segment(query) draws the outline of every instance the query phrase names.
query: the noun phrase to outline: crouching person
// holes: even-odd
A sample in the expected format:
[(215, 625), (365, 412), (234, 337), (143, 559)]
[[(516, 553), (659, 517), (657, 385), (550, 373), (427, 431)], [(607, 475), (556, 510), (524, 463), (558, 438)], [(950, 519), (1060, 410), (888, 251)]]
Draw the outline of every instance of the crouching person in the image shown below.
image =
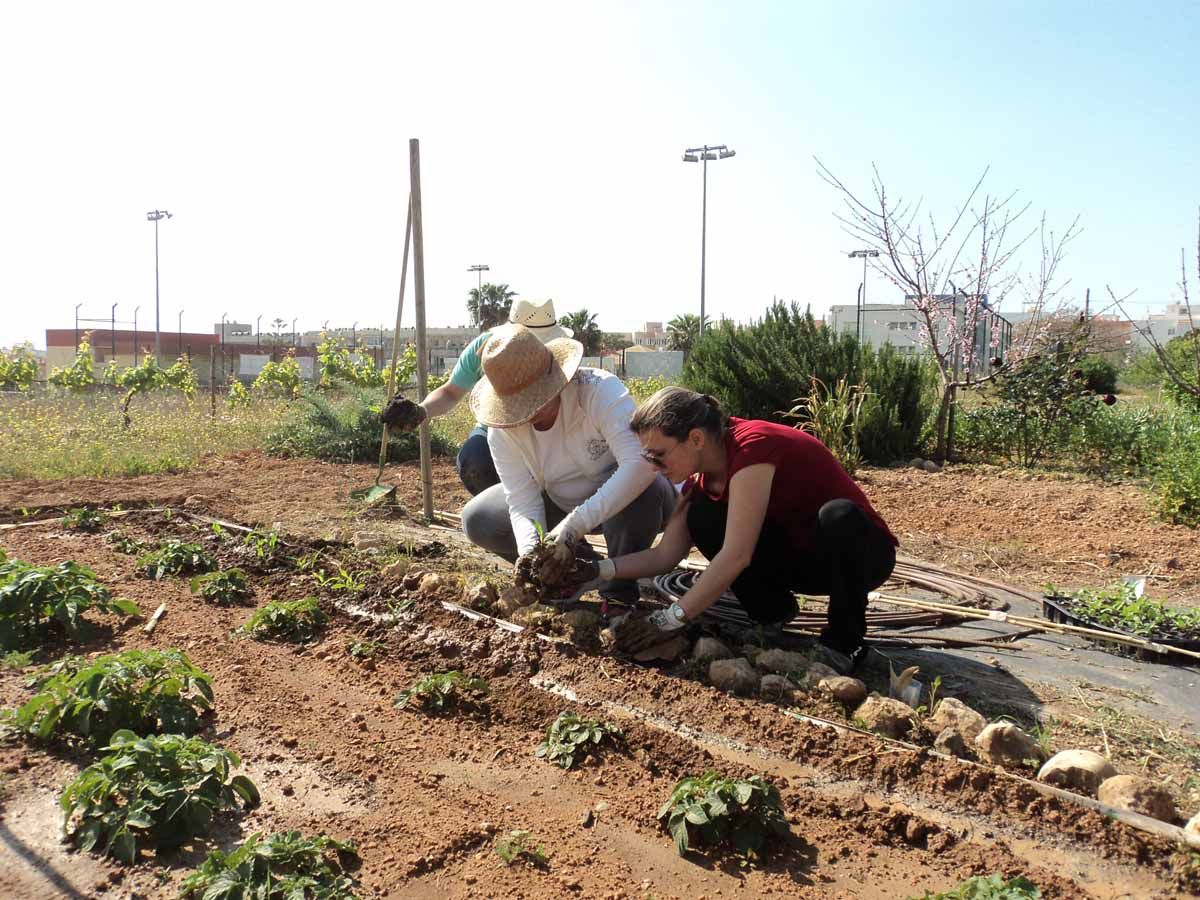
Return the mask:
[(683, 497), (656, 548), (587, 565), (576, 577), (636, 578), (670, 572), (694, 545), (710, 562), (689, 592), (668, 608), (628, 622), (617, 634), (618, 647), (633, 653), (662, 642), (716, 602), (730, 587), (750, 618), (765, 625), (783, 624), (795, 616), (798, 608), (794, 593), (829, 596), (827, 624), (820, 638), (821, 660), (845, 675), (856, 669), (865, 655), (867, 594), (887, 580), (894, 567), (898, 542), (865, 495), (823, 443), (805, 432), (775, 423), (726, 417), (712, 397), (672, 386), (657, 393), (633, 415), (631, 425), (643, 448), (643, 457), (675, 483), (686, 480)]
[[(609, 373), (579, 366), (584, 348), (578, 341), (557, 338), (543, 345), (527, 328), (514, 324), (493, 334), (482, 351), (483, 379), (471, 390), (470, 405), (479, 422), (489, 427), (488, 442), (500, 482), (471, 499), (462, 512), (463, 531), (472, 542), (514, 563), (531, 553), (540, 540), (539, 529), (559, 548), (589, 550), (582, 537), (599, 529), (604, 535), (610, 556), (635, 554), (648, 549), (670, 515), (677, 497), (671, 483), (643, 458), (641, 445), (629, 426), (636, 405), (621, 381)], [(627, 603), (637, 601), (636, 580), (626, 577), (607, 579), (597, 585), (603, 598)]]

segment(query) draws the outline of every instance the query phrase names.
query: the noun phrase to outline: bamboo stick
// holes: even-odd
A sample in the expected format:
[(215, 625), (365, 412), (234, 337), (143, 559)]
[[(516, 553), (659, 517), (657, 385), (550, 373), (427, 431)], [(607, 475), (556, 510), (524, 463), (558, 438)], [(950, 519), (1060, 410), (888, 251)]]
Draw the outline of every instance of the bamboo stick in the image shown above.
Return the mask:
[[(425, 335), (426, 320), (423, 245), (423, 229), (419, 140), (414, 138), (409, 141), (410, 157), (410, 193), (414, 271), (418, 396), (422, 402), (426, 397), (428, 372)], [(421, 424), (419, 429), (420, 461), (425, 519), (431, 522), (434, 517), (432, 490), (432, 470), (429, 425), (427, 420)]]
[[(400, 350), (400, 333), (412, 230), (412, 204), (410, 196), (407, 206), (405, 232), (402, 259), (402, 266), (398, 302), (393, 336), (391, 360), (387, 384), (385, 406), (392, 400), (398, 388), (396, 381), (396, 371)], [(387, 461), (387, 451), (390, 429), (385, 423), (381, 443), (379, 463), (379, 472), (382, 473)]]

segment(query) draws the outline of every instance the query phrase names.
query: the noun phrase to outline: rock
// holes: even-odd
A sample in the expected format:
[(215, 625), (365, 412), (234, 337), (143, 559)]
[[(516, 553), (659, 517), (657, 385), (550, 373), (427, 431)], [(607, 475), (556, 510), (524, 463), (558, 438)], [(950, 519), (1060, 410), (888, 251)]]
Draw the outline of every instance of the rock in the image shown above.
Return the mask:
[[(380, 575), (391, 580), (398, 579), (402, 579), (408, 574), (410, 567), (410, 561), (406, 559), (402, 559), (384, 566), (380, 571)], [(419, 583), (419, 577), (416, 582)]]
[(948, 727), (939, 732), (932, 745), (935, 751), (961, 758), (965, 758), (969, 755), (968, 745), (962, 732), (954, 727)]
[(932, 473), (940, 472), (942, 467), (937, 463), (931, 460), (925, 460), (922, 464), (922, 468), (925, 472)]
[(393, 545), (393, 543), (386, 535), (376, 532), (360, 531), (354, 533), (352, 540), (353, 545), (356, 549), (367, 552), (384, 550)]
[(776, 648), (772, 648), (759, 653), (754, 664), (761, 670), (785, 675), (791, 672), (802, 672), (809, 668), (810, 660), (806, 655), (799, 653)]
[(511, 622), (536, 630), (545, 630), (551, 627), (558, 615), (558, 611), (549, 605), (537, 603), (519, 608), (510, 616)]
[(986, 719), (980, 714), (955, 698), (943, 698), (937, 704), (928, 722), (929, 731), (937, 735), (947, 729), (952, 729), (960, 733), (965, 744), (970, 745), (987, 725)]
[(1025, 766), (1027, 760), (1041, 761), (1044, 755), (1037, 741), (1018, 726), (1005, 722), (988, 724), (975, 739), (974, 744), (977, 754), (985, 761), (996, 765)]
[(823, 663), (817, 662), (812, 662), (807, 668), (804, 680), (805, 686), (811, 689), (816, 687), (824, 678), (842, 677), (839, 673), (829, 666)]
[(539, 597), (536, 592), (528, 590), (521, 586), (511, 585), (500, 592), (500, 601), (506, 603), (510, 609), (517, 609), (538, 602)]
[(922, 469), (924, 464), (924, 459), (917, 457), (910, 460), (909, 464), (911, 468), (918, 469)]
[(444, 588), (448, 587), (449, 583), (448, 579), (444, 576), (438, 573), (428, 573), (421, 578), (418, 587), (418, 592), (422, 595), (428, 597), (434, 597), (441, 593)]
[(402, 586), (408, 590), (413, 590), (417, 589), (422, 579), (429, 573), (420, 569), (411, 569), (403, 576)]
[(868, 692), (865, 684), (858, 679), (846, 676), (835, 675), (822, 678), (817, 685), (818, 689), (829, 695), (835, 700), (847, 706), (855, 707), (862, 703), (867, 696)]
[(1098, 791), (1098, 800), (1116, 808), (1143, 814), (1167, 822), (1172, 822), (1176, 819), (1177, 813), (1174, 801), (1170, 793), (1160, 784), (1142, 776), (1117, 774), (1102, 781)]
[(702, 636), (696, 642), (692, 650), (691, 657), (693, 661), (708, 661), (733, 658), (733, 653), (727, 645), (718, 639), (707, 636)]
[(1056, 786), (1094, 796), (1103, 781), (1116, 775), (1116, 770), (1108, 760), (1100, 754), (1090, 750), (1066, 750), (1058, 753), (1045, 763), (1038, 773), (1038, 780)]
[(760, 676), (745, 658), (715, 660), (709, 665), (708, 680), (719, 689), (736, 694), (751, 695), (758, 690), (760, 683)]
[(1200, 812), (1189, 820), (1184, 829), (1186, 833), (1194, 835), (1200, 836)]
[(491, 608), (498, 599), (498, 593), (495, 587), (489, 582), (485, 580), (479, 580), (470, 583), (465, 587), (461, 599), (462, 605), (472, 610), (485, 611)]
[(682, 635), (677, 635), (669, 640), (634, 655), (634, 660), (642, 662), (648, 662), (660, 660), (665, 661), (672, 661), (677, 659), (687, 651), (689, 644), (687, 638)]
[(785, 676), (774, 674), (768, 674), (761, 677), (759, 688), (760, 694), (765, 697), (775, 699), (790, 700), (794, 697), (795, 686), (791, 680)]
[(861, 720), (864, 728), (889, 737), (898, 738), (906, 736), (913, 727), (913, 710), (901, 701), (872, 694), (854, 711), (854, 718)]

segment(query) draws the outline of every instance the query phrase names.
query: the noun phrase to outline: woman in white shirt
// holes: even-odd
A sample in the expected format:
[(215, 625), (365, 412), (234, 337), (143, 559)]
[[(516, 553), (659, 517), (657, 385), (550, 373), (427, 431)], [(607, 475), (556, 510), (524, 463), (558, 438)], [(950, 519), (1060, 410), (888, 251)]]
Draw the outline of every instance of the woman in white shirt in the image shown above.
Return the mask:
[[(469, 403), (479, 422), (489, 426), (488, 442), (501, 483), (480, 493), (462, 510), (463, 531), (472, 542), (512, 562), (533, 550), (542, 529), (555, 544), (564, 544), (573, 551), (586, 534), (603, 531), (610, 557), (648, 549), (675, 506), (674, 486), (642, 458), (640, 443), (628, 426), (636, 406), (622, 382), (610, 373), (579, 366), (584, 348), (577, 340), (557, 339), (543, 345), (529, 330), (518, 324), (494, 330), (482, 353), (483, 378), (472, 390)], [(612, 581), (600, 587), (603, 597), (631, 603), (638, 598), (635, 581)]]

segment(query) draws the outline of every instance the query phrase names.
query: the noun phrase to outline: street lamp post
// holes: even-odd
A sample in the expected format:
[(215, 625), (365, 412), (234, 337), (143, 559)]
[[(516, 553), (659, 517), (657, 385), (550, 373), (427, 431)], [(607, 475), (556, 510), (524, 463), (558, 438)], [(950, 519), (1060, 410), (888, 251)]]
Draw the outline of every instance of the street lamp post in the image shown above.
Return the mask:
[(296, 340), (297, 336), (296, 329), (296, 324), (297, 320), (295, 317), (292, 321), (292, 345), (293, 347), (297, 346)]
[(115, 310), (118, 304), (114, 302), (111, 308), (111, 323), (110, 327), (111, 337), (111, 352), (113, 360), (116, 361), (116, 346), (115, 323)]
[(184, 311), (182, 308), (178, 314), (178, 322), (177, 329), (178, 337), (177, 356), (181, 359), (183, 355), (182, 350), (182, 316)]
[(79, 332), (78, 325), (79, 319), (78, 312), (83, 302), (76, 304), (75, 309), (74, 343), (74, 350), (77, 351), (79, 343)]
[(474, 272), (478, 273), (477, 291), (481, 292), (482, 280), (482, 273), (490, 270), (489, 266), (485, 264), (476, 264), (469, 267), (467, 271), (470, 272)]
[(256, 353), (261, 353), (261, 320), (262, 316), (260, 313), (256, 320)]
[(221, 378), (223, 382), (225, 378), (225, 324), (228, 313), (223, 313), (221, 318), (220, 333), (221, 372)]
[(682, 159), (686, 162), (694, 162), (701, 161), (703, 165), (702, 188), (702, 241), (701, 264), (700, 308), (699, 335), (703, 335), (705, 324), (705, 277), (706, 255), (706, 219), (707, 197), (707, 161), (723, 159), (735, 156), (736, 151), (729, 149), (725, 145), (705, 146), (685, 150)]
[(147, 213), (147, 219), (154, 222), (155, 228), (155, 268), (156, 290), (156, 301), (155, 310), (156, 314), (155, 343), (156, 362), (158, 362), (161, 353), (160, 338), (159, 293), (159, 266), (158, 233), (158, 222), (164, 218), (170, 219), (174, 216), (166, 210), (155, 210)]
[(135, 307), (133, 322), (133, 364), (136, 369), (138, 363), (138, 313), (140, 309), (140, 305)]
[(862, 258), (863, 262), (863, 277), (860, 290), (858, 295), (856, 315), (856, 339), (861, 344), (863, 340), (863, 320), (865, 311), (867, 262), (869, 258), (877, 258), (881, 253), (875, 249), (861, 249), (849, 252), (848, 257), (853, 259)]

